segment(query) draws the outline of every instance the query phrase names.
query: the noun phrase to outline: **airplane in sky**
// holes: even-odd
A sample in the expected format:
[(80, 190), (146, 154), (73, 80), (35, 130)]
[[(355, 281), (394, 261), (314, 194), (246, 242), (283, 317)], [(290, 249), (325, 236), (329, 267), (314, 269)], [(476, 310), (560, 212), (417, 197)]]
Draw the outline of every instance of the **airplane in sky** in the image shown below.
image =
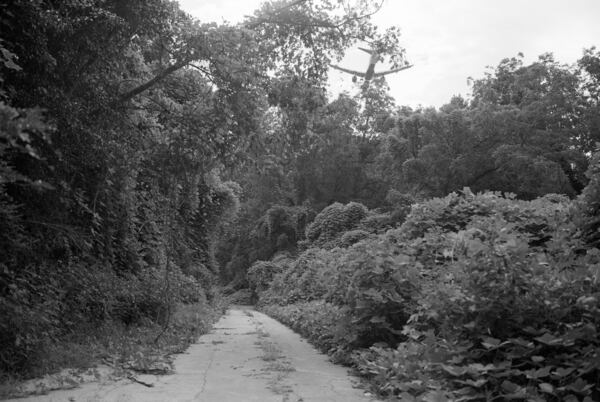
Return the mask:
[(368, 68), (366, 72), (361, 72), (344, 68), (337, 65), (331, 65), (331, 67), (343, 72), (353, 75), (353, 82), (356, 82), (357, 77), (361, 77), (365, 80), (363, 86), (366, 87), (368, 86), (371, 79), (375, 77), (385, 76), (386, 75), (399, 72), (407, 69), (412, 67), (412, 65), (408, 65), (393, 69), (375, 73), (375, 64), (383, 59), (380, 53), (375, 50), (359, 47), (359, 49), (371, 55)]

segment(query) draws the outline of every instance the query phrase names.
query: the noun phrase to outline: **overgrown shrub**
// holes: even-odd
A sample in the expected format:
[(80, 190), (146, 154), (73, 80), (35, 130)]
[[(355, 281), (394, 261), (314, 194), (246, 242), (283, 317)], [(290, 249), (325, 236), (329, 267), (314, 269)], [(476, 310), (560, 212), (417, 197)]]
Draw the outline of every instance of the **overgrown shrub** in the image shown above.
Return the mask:
[[(369, 236), (346, 248), (310, 249), (274, 279), (263, 302), (263, 308), (308, 336), (317, 344), (335, 353), (338, 359), (352, 362), (380, 394), (409, 401), (454, 400), (472, 400), (589, 401), (600, 400), (600, 343), (597, 331), (600, 324), (600, 252), (593, 248), (581, 253), (581, 241), (576, 235), (578, 210), (563, 196), (551, 194), (531, 201), (522, 201), (496, 193), (473, 194), (466, 191), (415, 205), (404, 224), (383, 234)], [(351, 238), (358, 232), (350, 231), (341, 237)], [(326, 320), (337, 319), (335, 326)]]
[(314, 216), (309, 208), (302, 206), (291, 207), (279, 205), (275, 205), (267, 210), (263, 216), (256, 223), (251, 235), (255, 250), (254, 254), (250, 259), (251, 261), (260, 260), (267, 260), (278, 252), (295, 249), (297, 242), (303, 240), (305, 236), (304, 232), (307, 224)]
[(395, 344), (402, 339), (400, 332), (416, 306), (415, 299), (419, 287), (418, 264), (408, 250), (404, 250), (383, 235), (360, 241), (347, 249), (336, 248), (332, 250), (310, 249), (303, 253), (281, 273), (275, 276), (268, 290), (261, 294), (260, 305), (286, 305), (317, 300), (324, 300), (344, 308), (344, 320), (339, 323), (346, 327), (347, 334), (342, 348), (370, 345), (376, 342), (385, 342)]
[(227, 297), (228, 301), (232, 304), (245, 305), (251, 305), (253, 302), (254, 296), (249, 289), (239, 289)]
[(28, 267), (18, 273), (10, 273), (12, 286), (0, 296), (0, 314), (3, 318), (0, 322), (0, 372), (26, 372), (28, 367), (32, 365), (47, 343), (58, 339), (77, 330), (84, 323), (88, 326), (100, 325), (107, 321), (119, 321), (129, 326), (146, 322), (164, 323), (172, 313), (175, 305), (185, 303), (207, 303), (203, 287), (193, 278), (182, 273), (176, 266), (171, 266), (167, 276), (164, 270), (146, 269), (138, 275), (127, 273), (119, 275), (109, 266), (98, 264), (91, 265), (80, 260), (72, 260), (58, 266)]
[(200, 301), (205, 302), (206, 298), (203, 288), (197, 281), (181, 272), (177, 266), (171, 266), (169, 271), (154, 269), (147, 269), (137, 276), (130, 276), (120, 279), (121, 284), (115, 296), (115, 303), (112, 314), (117, 318), (127, 324), (139, 323), (143, 318), (160, 323), (166, 321), (177, 303), (195, 303)]
[(318, 348), (324, 352), (332, 355), (333, 359), (342, 362), (348, 362), (348, 346), (352, 337), (352, 333), (347, 331), (349, 328), (344, 324), (347, 320), (347, 316), (344, 308), (324, 301), (312, 301), (308, 302), (301, 302), (294, 304), (282, 306), (276, 305), (268, 305), (261, 308), (264, 312), (277, 319), (305, 337)]
[(307, 227), (306, 232), (307, 239), (314, 242), (321, 238), (329, 237), (338, 233), (345, 223), (344, 216), (344, 205), (336, 202), (326, 207), (317, 215), (312, 223)]
[[(409, 320), (403, 331), (409, 340), (395, 349), (374, 347), (367, 351), (357, 351), (353, 360), (361, 373), (369, 378), (381, 394), (403, 397), (408, 400), (427, 401), (434, 395), (442, 400), (525, 400), (554, 401), (597, 400), (600, 394), (599, 367), (594, 362), (599, 358), (597, 329), (600, 322), (600, 283), (598, 277), (600, 257), (594, 253), (575, 258), (568, 250), (547, 252), (531, 243), (531, 233), (522, 231), (522, 222), (510, 223), (501, 214), (493, 213), (487, 217), (476, 217), (462, 230), (444, 236), (450, 261), (437, 269), (443, 270), (424, 284), (417, 311)], [(539, 205), (546, 206), (546, 200), (539, 200)]]
[(357, 230), (363, 230), (369, 233), (373, 233), (378, 234), (383, 233), (392, 228), (395, 227), (396, 223), (392, 218), (391, 213), (382, 213), (370, 212), (357, 226)]
[(404, 237), (410, 239), (421, 237), (430, 229), (435, 229), (444, 232), (456, 232), (464, 229), (474, 218), (495, 215), (500, 215), (508, 222), (517, 224), (520, 231), (527, 233), (531, 236), (530, 241), (539, 245), (544, 243), (558, 229), (556, 225), (563, 222), (562, 218), (569, 210), (569, 199), (564, 196), (552, 194), (530, 201), (515, 200), (514, 195), (489, 192), (474, 194), (466, 187), (460, 194), (453, 193), (443, 198), (435, 198), (419, 204), (415, 204), (401, 229)]
[(411, 211), (412, 205), (416, 203), (416, 199), (412, 195), (400, 192), (391, 188), (386, 196), (386, 201), (390, 206), (391, 212), (390, 210), (391, 219), (396, 225), (400, 224), (404, 221)]
[(250, 290), (257, 294), (267, 290), (274, 276), (284, 270), (284, 267), (276, 262), (264, 261), (257, 261), (249, 268), (247, 273)]
[(345, 232), (342, 236), (340, 240), (340, 246), (346, 248), (358, 242), (359, 241), (369, 237), (370, 233), (363, 230), (358, 229), (356, 230), (352, 230)]
[(341, 234), (356, 227), (361, 220), (367, 216), (368, 210), (363, 204), (352, 202), (345, 205), (338, 203), (331, 204), (325, 208), (317, 215), (312, 223), (306, 228), (306, 236), (313, 246), (331, 248), (336, 246), (335, 240), (339, 238)]
[(291, 304), (303, 301), (317, 300), (323, 298), (328, 291), (334, 272), (335, 267), (334, 262), (340, 250), (329, 251), (315, 248), (311, 248), (299, 255), (295, 261), (284, 264), (287, 266), (281, 268), (281, 273), (275, 275), (268, 290), (261, 295), (260, 304), (277, 304), (282, 305)]
[(417, 268), (418, 264), (408, 250), (403, 250), (382, 235), (372, 239), (366, 239), (357, 243), (341, 253), (340, 257), (335, 262), (335, 275), (329, 285), (327, 300), (346, 307), (355, 335), (352, 344), (356, 346), (369, 346), (377, 342), (386, 342), (393, 345), (402, 339), (399, 333), (416, 306), (416, 298), (420, 285), (420, 280)]

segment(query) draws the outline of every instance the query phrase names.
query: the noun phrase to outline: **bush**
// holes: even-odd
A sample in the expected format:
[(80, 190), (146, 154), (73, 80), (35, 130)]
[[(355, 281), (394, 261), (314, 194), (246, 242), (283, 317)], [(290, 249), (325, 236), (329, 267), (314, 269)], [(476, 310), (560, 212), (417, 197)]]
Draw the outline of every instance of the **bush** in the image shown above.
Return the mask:
[(420, 284), (418, 265), (408, 249), (402, 249), (383, 236), (361, 241), (347, 249), (335, 262), (335, 276), (329, 284), (330, 289), (326, 299), (346, 307), (351, 318), (356, 336), (353, 342), (354, 346), (369, 346), (377, 342), (386, 342), (393, 345), (402, 339), (399, 333), (416, 306), (415, 301)]
[(172, 266), (166, 282), (165, 271), (148, 268), (135, 275), (128, 273), (117, 275), (109, 266), (97, 264), (93, 265), (75, 259), (62, 265), (52, 266), (27, 267), (20, 272), (12, 274), (10, 290), (0, 296), (0, 315), (5, 318), (0, 321), (0, 341), (3, 346), (0, 351), (0, 371), (13, 372), (23, 372), (32, 365), (47, 343), (77, 330), (83, 324), (94, 326), (106, 321), (119, 321), (128, 325), (138, 324), (144, 321), (163, 323), (173, 311), (176, 304), (187, 303), (207, 303), (203, 289), (195, 279), (182, 273), (176, 266)]
[(443, 198), (435, 198), (413, 206), (411, 212), (404, 223), (400, 228), (407, 240), (422, 237), (429, 229), (435, 229), (444, 232), (457, 232), (466, 228), (469, 223), (476, 217), (485, 217), (495, 215), (500, 215), (507, 221), (518, 225), (519, 230), (530, 235), (530, 241), (540, 245), (547, 241), (558, 228), (557, 225), (564, 223), (564, 217), (569, 211), (569, 199), (564, 196), (552, 194), (530, 201), (523, 201), (514, 199), (514, 195), (489, 192), (474, 194), (466, 187), (460, 194), (453, 193)]
[(366, 231), (358, 229), (359, 230), (351, 230), (343, 234), (340, 240), (340, 246), (346, 248), (358, 242), (359, 241), (369, 237), (370, 233)]
[(356, 368), (359, 374), (368, 379), (373, 390), (380, 395), (386, 397), (398, 397), (403, 401), (427, 402), (432, 401), (451, 401), (449, 392), (445, 391), (449, 386), (442, 376), (437, 375), (433, 367), (446, 362), (450, 358), (451, 354), (444, 345), (438, 342), (432, 332), (422, 335), (421, 343), (411, 339), (395, 348), (377, 346), (354, 351), (349, 360)]
[(396, 190), (392, 189), (387, 192), (386, 201), (391, 207), (391, 218), (394, 224), (400, 224), (404, 222), (404, 221), (411, 211), (411, 207), (416, 203), (416, 199), (412, 195), (400, 192)]
[(358, 230), (363, 230), (369, 233), (379, 234), (383, 233), (392, 228), (395, 227), (396, 222), (394, 221), (389, 213), (370, 213), (357, 226)]
[[(462, 194), (454, 194), (415, 205), (403, 226), (377, 235), (356, 231), (347, 232), (335, 240), (341, 244), (367, 236), (346, 248), (310, 249), (274, 278), (263, 304), (266, 311), (287, 322), (325, 349), (354, 364), (381, 395), (413, 401), (464, 400), (600, 401), (600, 336), (600, 251), (590, 247), (582, 253), (582, 245), (589, 237), (577, 238), (577, 215), (582, 213), (580, 199), (576, 208), (563, 196), (552, 194), (530, 201), (522, 201), (496, 193), (473, 194), (466, 189)], [(586, 189), (587, 198), (594, 192)], [(339, 205), (331, 209), (340, 211)]]
[(277, 253), (284, 251), (291, 251), (295, 249), (298, 242), (304, 239), (306, 226), (314, 215), (309, 208), (302, 206), (287, 207), (287, 206), (275, 205), (267, 210), (263, 216), (258, 220), (253, 229), (251, 235), (253, 244), (255, 249), (254, 254), (250, 259), (251, 261), (260, 260), (267, 260)]
[(299, 255), (297, 259), (290, 263), (281, 273), (275, 275), (268, 290), (262, 294), (259, 304), (276, 304), (283, 305), (296, 303), (302, 301), (309, 301), (323, 298), (328, 291), (331, 282), (331, 278), (334, 274), (334, 261), (337, 257), (339, 250), (330, 251), (321, 249), (311, 248)]
[(530, 244), (529, 235), (520, 231), (519, 226), (496, 216), (475, 219), (454, 237), (454, 259), (443, 272), (424, 285), (418, 308), (402, 332), (410, 339), (396, 349), (376, 348), (354, 354), (354, 361), (362, 373), (369, 377), (379, 392), (386, 395), (402, 395), (420, 401), (427, 401), (432, 387), (449, 400), (515, 399), (555, 401), (572, 400), (598, 400), (600, 390), (599, 367), (590, 361), (597, 361), (599, 345), (597, 329), (600, 324), (600, 284), (597, 279), (600, 256), (585, 256), (571, 262), (568, 269), (564, 270), (564, 255), (554, 255), (535, 250)]
[(345, 311), (342, 307), (322, 301), (312, 301), (310, 302), (304, 302), (283, 306), (273, 305), (263, 306), (262, 311), (280, 321), (305, 337), (318, 348), (322, 351), (331, 355), (335, 361), (342, 362), (348, 362), (349, 354), (349, 350), (348, 346), (353, 334), (348, 332), (349, 327), (345, 325), (347, 318)]
[(128, 274), (118, 279), (118, 283), (113, 291), (115, 296), (114, 304), (111, 309), (111, 316), (129, 325), (140, 323), (144, 319), (160, 323), (165, 322), (172, 312), (176, 303), (191, 303), (200, 301), (205, 302), (206, 300), (203, 288), (192, 278), (183, 274), (177, 266), (172, 266), (167, 274), (164, 269), (146, 269), (136, 276)]
[(345, 205), (338, 203), (332, 204), (325, 208), (317, 215), (312, 223), (306, 228), (306, 236), (313, 246), (319, 246), (327, 248), (331, 248), (337, 245), (333, 242), (340, 237), (342, 233), (355, 228), (361, 220), (367, 216), (368, 210), (363, 204), (352, 202)]
[(253, 296), (252, 292), (248, 289), (241, 289), (236, 291), (232, 294), (227, 297), (228, 301), (232, 304), (245, 305), (251, 305), (253, 302)]
[(347, 343), (356, 346), (368, 346), (376, 342), (387, 342), (395, 345), (401, 338), (400, 331), (415, 307), (414, 298), (418, 289), (419, 281), (416, 261), (407, 250), (403, 250), (384, 236), (360, 241), (347, 249), (324, 250), (312, 248), (303, 253), (283, 272), (275, 276), (269, 289), (261, 295), (260, 305), (283, 305), (322, 300), (344, 307), (348, 332)]
[(249, 268), (247, 273), (249, 286), (251, 291), (258, 295), (262, 292), (268, 289), (269, 285), (273, 279), (274, 276), (284, 270), (283, 266), (275, 262), (265, 261), (257, 261)]

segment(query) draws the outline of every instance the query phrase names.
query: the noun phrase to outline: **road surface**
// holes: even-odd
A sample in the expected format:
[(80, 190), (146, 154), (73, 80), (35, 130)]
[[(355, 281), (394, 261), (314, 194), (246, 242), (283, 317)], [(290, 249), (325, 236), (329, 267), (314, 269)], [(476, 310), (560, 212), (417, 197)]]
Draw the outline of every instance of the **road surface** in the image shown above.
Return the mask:
[(16, 402), (154, 402), (183, 401), (222, 402), (308, 402), (326, 401), (337, 402), (353, 402), (374, 401), (368, 392), (355, 387), (356, 380), (350, 376), (345, 368), (333, 364), (297, 334), (270, 317), (249, 308), (231, 308), (216, 324), (211, 332), (203, 336), (183, 354), (177, 356), (174, 362), (175, 374), (159, 376), (141, 375), (135, 378), (138, 382), (129, 379), (106, 383), (89, 383), (73, 389), (53, 391), (46, 395), (10, 400)]

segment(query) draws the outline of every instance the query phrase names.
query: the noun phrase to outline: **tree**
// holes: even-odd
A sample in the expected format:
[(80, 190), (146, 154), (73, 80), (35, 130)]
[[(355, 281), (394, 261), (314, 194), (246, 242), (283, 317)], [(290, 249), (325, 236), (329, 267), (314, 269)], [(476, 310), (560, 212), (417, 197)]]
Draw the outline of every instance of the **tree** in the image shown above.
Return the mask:
[[(524, 67), (521, 57), (503, 60), (495, 70), (473, 84), (473, 96), (470, 103), (457, 96), (438, 110), (430, 109), (412, 111), (405, 109), (397, 112), (395, 128), (384, 136), (377, 163), (389, 184), (399, 191), (431, 196), (440, 196), (469, 186), (475, 191), (494, 190), (510, 192), (527, 199), (554, 192), (573, 196), (582, 190), (587, 180), (584, 175), (587, 164), (588, 142), (595, 136), (594, 113), (597, 104), (593, 100), (593, 79), (582, 77), (581, 70), (557, 63), (550, 54), (544, 54), (537, 62)], [(588, 54), (587, 65), (593, 66), (594, 56)]]

